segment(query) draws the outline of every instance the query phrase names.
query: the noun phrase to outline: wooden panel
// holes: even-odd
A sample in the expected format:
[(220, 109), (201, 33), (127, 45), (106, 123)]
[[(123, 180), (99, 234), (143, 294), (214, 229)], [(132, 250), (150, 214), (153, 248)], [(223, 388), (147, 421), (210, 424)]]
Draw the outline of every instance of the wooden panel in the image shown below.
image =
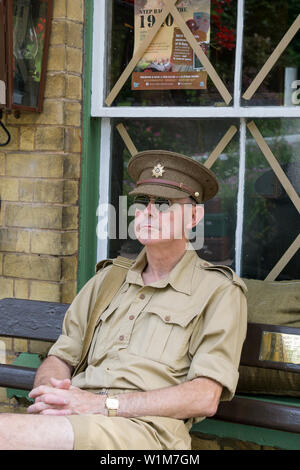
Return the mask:
[(11, 337), (24, 338), (54, 342), (58, 337), (60, 333), (64, 316), (69, 304), (64, 304), (53, 302), (36, 301), (32, 300), (15, 299), (4, 299), (0, 300), (0, 336), (7, 337)]

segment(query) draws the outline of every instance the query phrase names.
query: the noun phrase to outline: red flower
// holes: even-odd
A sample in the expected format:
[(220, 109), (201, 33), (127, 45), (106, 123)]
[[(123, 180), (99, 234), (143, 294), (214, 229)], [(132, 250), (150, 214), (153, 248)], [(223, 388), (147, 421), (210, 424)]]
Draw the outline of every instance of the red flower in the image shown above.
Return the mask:
[(230, 6), (231, 0), (211, 0), (213, 6), (212, 21), (217, 29), (220, 30), (216, 34), (216, 38), (218, 46), (225, 48), (228, 50), (232, 50), (235, 46), (235, 37), (233, 29), (228, 29), (226, 26), (222, 25), (221, 18), (224, 11), (224, 6)]

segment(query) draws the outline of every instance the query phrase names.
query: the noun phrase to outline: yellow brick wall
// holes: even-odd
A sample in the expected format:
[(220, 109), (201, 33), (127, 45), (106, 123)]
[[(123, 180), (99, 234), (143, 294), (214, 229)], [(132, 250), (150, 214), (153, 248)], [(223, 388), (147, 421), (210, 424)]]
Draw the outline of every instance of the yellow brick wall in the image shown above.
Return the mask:
[[(3, 120), (11, 134), (11, 141), (9, 145), (0, 148), (0, 196), (1, 200), (0, 221), (0, 298), (9, 297), (70, 303), (76, 294), (77, 280), (79, 224), (79, 194), (81, 150), (83, 51), (84, 0), (54, 0), (54, 5), (43, 113), (21, 112), (19, 119), (12, 113), (8, 115), (4, 114)], [(6, 362), (11, 363), (20, 352), (41, 352), (50, 345), (24, 340), (0, 338), (1, 344), (6, 346)], [(9, 401), (6, 397), (6, 390), (0, 387), (0, 412), (11, 411), (25, 411), (14, 399)]]
[(52, 301), (71, 302), (76, 292), (78, 241), (79, 189), (81, 146), (83, 46), (84, 0), (54, 0), (54, 7), (43, 113), (22, 112), (19, 119), (12, 113), (3, 118), (11, 134), (11, 141), (8, 146), (0, 148), (0, 195), (1, 199), (0, 232), (0, 297), (13, 297)]

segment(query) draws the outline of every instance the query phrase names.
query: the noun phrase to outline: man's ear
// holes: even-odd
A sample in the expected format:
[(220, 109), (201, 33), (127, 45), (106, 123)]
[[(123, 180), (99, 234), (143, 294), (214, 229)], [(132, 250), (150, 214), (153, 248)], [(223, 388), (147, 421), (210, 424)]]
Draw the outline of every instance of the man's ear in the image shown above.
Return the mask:
[(187, 225), (187, 229), (189, 230), (195, 227), (200, 221), (204, 216), (204, 208), (203, 204), (198, 204), (194, 206), (193, 205), (192, 216), (192, 222)]

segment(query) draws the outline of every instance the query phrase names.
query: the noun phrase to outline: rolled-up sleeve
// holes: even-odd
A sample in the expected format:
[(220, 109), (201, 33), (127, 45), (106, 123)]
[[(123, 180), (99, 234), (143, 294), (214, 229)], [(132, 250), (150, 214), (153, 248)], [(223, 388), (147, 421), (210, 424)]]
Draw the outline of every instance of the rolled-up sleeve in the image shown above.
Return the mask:
[(192, 358), (187, 380), (191, 380), (202, 376), (210, 378), (220, 383), (223, 387), (221, 400), (230, 400), (234, 395), (239, 376), (238, 371), (242, 347), (246, 335), (247, 325), (247, 306), (246, 297), (242, 289), (230, 282), (227, 282), (215, 291), (198, 321), (193, 332), (190, 344), (189, 352)]
[(63, 322), (62, 333), (59, 337), (54, 345), (49, 350), (48, 355), (55, 355), (70, 365), (76, 367), (80, 359), (88, 320), (91, 312), (95, 304), (100, 286), (109, 268), (108, 266), (88, 281), (75, 298), (67, 311)]

